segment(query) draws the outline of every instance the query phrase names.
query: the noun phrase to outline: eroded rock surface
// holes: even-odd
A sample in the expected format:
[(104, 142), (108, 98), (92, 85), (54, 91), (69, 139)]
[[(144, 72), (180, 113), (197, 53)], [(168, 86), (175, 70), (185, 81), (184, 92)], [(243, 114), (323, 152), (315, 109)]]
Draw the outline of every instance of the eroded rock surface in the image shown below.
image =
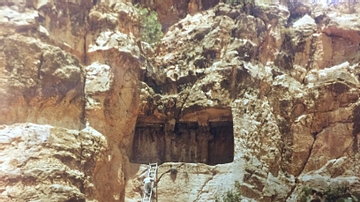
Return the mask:
[(147, 161), (156, 161), (160, 163), (154, 196), (159, 201), (213, 201), (232, 187), (239, 180), (242, 197), (250, 201), (298, 201), (303, 187), (308, 186), (322, 192), (329, 186), (345, 185), (355, 191), (359, 191), (360, 166), (359, 143), (360, 97), (359, 32), (358, 7), (354, 6), (352, 14), (342, 6), (313, 6), (298, 4), (296, 8), (273, 5), (255, 6), (251, 4), (229, 5), (213, 1), (146, 1), (141, 3), (157, 9), (167, 32), (156, 48), (139, 41), (138, 16), (131, 3), (84, 1), (67, 2), (27, 1), (25, 5), (7, 2), (0, 6), (0, 125), (0, 194), (1, 201), (137, 201), (141, 199)]
[(1, 187), (2, 193), (0, 199), (6, 201), (83, 201), (87, 198), (86, 193), (91, 193), (95, 188), (91, 176), (94, 171), (94, 163), (101, 159), (101, 155), (107, 147), (107, 143), (105, 137), (90, 127), (85, 128), (81, 131), (55, 127), (44, 125), (28, 124), (16, 124), (9, 126), (2, 126), (0, 130), (1, 156)]
[[(160, 179), (158, 186), (158, 199), (165, 200), (164, 194), (175, 198), (171, 201), (210, 201), (231, 187), (236, 179), (240, 182), (242, 197), (260, 201), (298, 201), (302, 188), (307, 185), (321, 192), (334, 184), (344, 184), (357, 191), (359, 182), (358, 123), (355, 119), (359, 105), (359, 45), (356, 39), (359, 35), (350, 36), (352, 32), (357, 14), (331, 17), (342, 10), (319, 8), (311, 9), (305, 6), (306, 13), (299, 10), (289, 10), (279, 6), (253, 7), (245, 5), (231, 6), (221, 4), (215, 8), (185, 18), (171, 27), (153, 57), (149, 57), (141, 97), (139, 124), (158, 122), (169, 124), (173, 119), (177, 124), (184, 120), (195, 123), (202, 127), (227, 115), (218, 110), (209, 109), (231, 109), (234, 126), (234, 162), (225, 165), (209, 166), (198, 164), (202, 169), (209, 169), (210, 178), (202, 180), (205, 176), (186, 179)], [(178, 187), (191, 185), (192, 180), (199, 181), (200, 190), (191, 193)], [(329, 27), (345, 19), (353, 19), (349, 25), (340, 25), (333, 29)], [(329, 21), (320, 21), (317, 9), (323, 9), (322, 17)], [(165, 128), (165, 132), (178, 134), (176, 128)], [(179, 173), (188, 171), (177, 164)], [(347, 169), (338, 170), (340, 162)], [(313, 175), (316, 180), (309, 180)], [(227, 187), (221, 190), (216, 187)]]
[[(34, 5), (29, 1), (30, 6), (8, 3), (1, 8), (1, 53), (0, 94), (2, 98), (0, 102), (0, 124), (7, 124), (2, 126), (1, 156), (2, 176), (0, 180), (1, 201), (124, 201), (125, 172), (127, 167), (132, 133), (135, 123), (139, 97), (138, 82), (140, 66), (139, 61), (139, 49), (135, 42), (134, 35), (137, 36), (136, 16), (132, 4), (118, 3), (111, 8), (103, 5), (94, 6), (92, 1), (70, 2), (38, 2)], [(25, 153), (29, 154), (21, 157)]]

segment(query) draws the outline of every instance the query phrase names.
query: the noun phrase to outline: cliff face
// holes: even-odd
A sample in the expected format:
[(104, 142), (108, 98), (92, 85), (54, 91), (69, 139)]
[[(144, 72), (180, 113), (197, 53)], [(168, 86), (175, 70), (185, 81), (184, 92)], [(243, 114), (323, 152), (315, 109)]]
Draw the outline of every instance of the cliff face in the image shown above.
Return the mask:
[(133, 7), (122, 3), (115, 5), (112, 9), (100, 6), (94, 7), (89, 0), (76, 3), (59, 2), (55, 5), (48, 3), (36, 10), (16, 5), (1, 7), (1, 81), (0, 123), (4, 124), (1, 129), (1, 193), (2, 201), (118, 201), (124, 199), (125, 169), (128, 164), (127, 151), (135, 123), (139, 98), (139, 50), (130, 32), (136, 33), (135, 19), (133, 13)]
[(211, 201), (233, 187), (235, 181), (239, 181), (242, 197), (255, 201), (297, 201), (304, 185), (320, 191), (332, 186), (344, 185), (359, 192), (360, 162), (359, 148), (360, 94), (360, 29), (359, 10), (355, 5), (351, 14), (342, 5), (329, 7), (298, 5), (288, 8), (272, 5), (255, 6), (250, 4), (231, 6), (220, 3), (211, 9), (199, 12), (207, 6), (192, 7), (196, 2), (170, 2), (156, 6), (160, 19), (165, 19), (167, 9), (175, 6), (181, 19), (170, 17), (162, 22), (168, 30), (157, 48), (153, 49), (145, 43), (138, 43), (138, 15), (131, 3), (105, 4), (86, 0), (82, 1), (49, 3), (27, 1), (26, 5), (6, 3), (0, 7), (0, 96), (0, 167), (0, 201), (140, 201), (142, 192), (142, 176), (149, 162), (161, 162), (155, 196), (158, 201)]

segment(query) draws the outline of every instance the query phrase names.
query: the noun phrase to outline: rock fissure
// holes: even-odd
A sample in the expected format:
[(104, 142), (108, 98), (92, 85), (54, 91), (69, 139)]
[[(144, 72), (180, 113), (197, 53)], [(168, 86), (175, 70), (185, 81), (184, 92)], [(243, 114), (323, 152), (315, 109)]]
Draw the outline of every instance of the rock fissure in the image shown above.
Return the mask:
[(212, 180), (213, 180), (213, 176), (209, 178), (208, 178), (200, 188), (198, 192), (198, 194), (195, 200), (193, 201), (195, 202), (200, 200), (201, 194), (205, 193), (207, 192), (203, 192), (204, 186), (205, 188), (207, 184)]
[(299, 173), (299, 175), (301, 175), (305, 169), (307, 164), (308, 163), (313, 151), (316, 140), (317, 134), (320, 134), (318, 133), (314, 134), (312, 134), (313, 140), (313, 141), (309, 150), (308, 153), (307, 157), (306, 157), (304, 162)]
[[(310, 44), (309, 59), (309, 60), (305, 68), (306, 70), (305, 76), (311, 68), (312, 63), (314, 62), (314, 58), (316, 50), (316, 48), (315, 43), (317, 38), (313, 34), (311, 38)], [(305, 77), (304, 77), (301, 83), (304, 84), (305, 80)]]
[(313, 139), (314, 138), (310, 148), (304, 162), (303, 163), (299, 172), (299, 174), (298, 176), (294, 176), (296, 177), (295, 182), (296, 184), (292, 186), (291, 187), (291, 191), (287, 193), (286, 200), (287, 202), (289, 198), (292, 197), (292, 196), (298, 185), (297, 185), (299, 181), (298, 178), (301, 174), (303, 174), (304, 171), (308, 162), (309, 162), (310, 156), (311, 158), (312, 153), (316, 140), (316, 134), (312, 134)]
[[(351, 153), (355, 151), (356, 153), (356, 150), (354, 150), (354, 145), (356, 142), (356, 138), (358, 137), (353, 137), (353, 139), (349, 144), (348, 146), (344, 148), (343, 152), (340, 156), (346, 156), (351, 155)], [(341, 157), (337, 157), (339, 158)]]
[[(359, 99), (359, 32), (358, 4), (352, 8), (355, 13), (348, 13), (345, 5), (322, 6), (299, 3), (287, 6), (250, 4), (232, 5), (215, 1), (205, 3), (198, 0), (176, 2), (166, 1), (136, 1), (157, 11), (159, 20), (167, 31), (156, 47), (141, 41), (137, 11), (130, 2), (124, 3), (111, 1), (103, 2), (87, 0), (70, 2), (34, 2), (26, 1), (27, 8), (17, 3), (0, 4), (0, 85), (0, 159), (0, 201), (135, 201), (141, 198), (143, 184), (139, 177), (149, 161), (160, 162), (161, 183), (156, 183), (158, 201), (212, 201), (215, 194), (225, 194), (235, 182), (239, 181), (243, 199), (258, 201), (298, 201), (302, 186), (325, 187), (336, 180), (354, 189), (359, 179), (358, 166), (359, 108), (355, 106)], [(182, 165), (183, 171), (173, 175), (166, 165)]]
[(83, 47), (83, 64), (85, 64), (86, 66), (87, 62), (87, 48), (88, 48), (87, 44), (88, 46), (87, 41), (87, 33), (85, 33), (83, 37), (84, 44)]

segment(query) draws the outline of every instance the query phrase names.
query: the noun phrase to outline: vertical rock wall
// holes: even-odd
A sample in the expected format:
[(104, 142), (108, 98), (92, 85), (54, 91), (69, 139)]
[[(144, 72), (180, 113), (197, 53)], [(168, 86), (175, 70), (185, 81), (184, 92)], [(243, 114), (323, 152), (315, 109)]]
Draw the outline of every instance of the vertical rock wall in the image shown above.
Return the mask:
[[(355, 191), (359, 190), (359, 70), (359, 19), (356, 13), (345, 13), (347, 8), (340, 6), (312, 8), (301, 4), (287, 9), (281, 6), (227, 5), (221, 3), (212, 9), (199, 12), (217, 1), (168, 1), (162, 4), (156, 1), (139, 2), (158, 8), (160, 19), (169, 18), (163, 22), (168, 31), (152, 55), (140, 51), (137, 41), (138, 27), (136, 10), (128, 3), (115, 3), (110, 6), (103, 2), (83, 0), (67, 2), (26, 1), (26, 4), (7, 2), (0, 7), (0, 125), (0, 189), (2, 201), (139, 201), (142, 194), (142, 178), (147, 165), (131, 163), (129, 158), (136, 149), (133, 143), (137, 120), (161, 120), (166, 130), (175, 133), (176, 123), (194, 123), (202, 129), (232, 118), (233, 131), (234, 147), (216, 143), (228, 139), (220, 129), (197, 131), (179, 130), (184, 137), (174, 141), (181, 145), (172, 151), (157, 154), (180, 162), (167, 162), (160, 166), (155, 197), (160, 201), (211, 201), (233, 187), (235, 181), (239, 181), (243, 199), (257, 201), (298, 201), (302, 188), (307, 185), (318, 191), (323, 191), (329, 186), (344, 184)], [(209, 137), (196, 139), (197, 134), (220, 133), (204, 146)], [(223, 158), (219, 153), (233, 153), (233, 162), (218, 162)], [(198, 148), (204, 149), (208, 146), (207, 161), (203, 151), (193, 152)], [(187, 163), (188, 159), (207, 163)]]
[(0, 104), (0, 124), (7, 124), (1, 126), (1, 166), (3, 170), (1, 180), (1, 201), (123, 201), (126, 170), (131, 149), (132, 132), (135, 125), (139, 97), (138, 82), (140, 65), (139, 60), (139, 51), (134, 38), (137, 34), (136, 15), (131, 4), (118, 3), (111, 8), (107, 6), (93, 6), (93, 1), (61, 2), (29, 2), (25, 4), (8, 2), (0, 8), (1, 38), (1, 54), (0, 93), (2, 97)]
[[(300, 201), (301, 189), (307, 186), (319, 192), (323, 192), (328, 188), (344, 185), (355, 191), (359, 191), (359, 168), (358, 137), (356, 116), (359, 103), (359, 44), (353, 30), (358, 30), (355, 25), (359, 23), (356, 13), (343, 15), (352, 19), (350, 24), (344, 23), (343, 18), (335, 13), (347, 11), (345, 7), (340, 6), (329, 8), (320, 6), (313, 8), (301, 4), (288, 8), (273, 5), (260, 7), (244, 5), (232, 6), (221, 4), (213, 9), (187, 17), (171, 27), (158, 48), (155, 56), (148, 58), (152, 65), (148, 69), (141, 97), (140, 113), (146, 116), (168, 120), (172, 118), (196, 120), (200, 124), (207, 124), (209, 120), (215, 117), (219, 118), (223, 114), (210, 110), (231, 107), (234, 126), (234, 162), (212, 166), (202, 164), (180, 163), (166, 163), (161, 166), (159, 172), (163, 174), (157, 185), (157, 196), (159, 201), (211, 201), (233, 187), (235, 180), (240, 181), (240, 190), (244, 199), (251, 199), (255, 201)], [(141, 189), (136, 189), (141, 183), (142, 167), (126, 187), (127, 196), (140, 196)], [(177, 175), (165, 172), (176, 169)]]

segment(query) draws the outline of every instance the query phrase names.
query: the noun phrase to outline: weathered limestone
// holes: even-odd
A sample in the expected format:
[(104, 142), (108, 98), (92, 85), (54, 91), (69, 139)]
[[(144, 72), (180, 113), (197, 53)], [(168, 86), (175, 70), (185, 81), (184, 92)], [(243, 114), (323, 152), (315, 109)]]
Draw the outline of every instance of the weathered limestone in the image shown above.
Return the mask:
[[(88, 65), (85, 70), (86, 72), (85, 96), (86, 100), (84, 111), (87, 123), (106, 136), (109, 143), (105, 154), (107, 158), (100, 162), (96, 166), (97, 172), (95, 179), (98, 188), (96, 194), (97, 201), (124, 201), (124, 188), (127, 178), (127, 167), (129, 163), (128, 159), (131, 153), (131, 144), (136, 120), (137, 110), (139, 103), (139, 87), (140, 54), (139, 49), (135, 42), (133, 34), (136, 34), (135, 25), (131, 23), (136, 19), (132, 10), (128, 10), (129, 4), (114, 4), (113, 10), (107, 7), (99, 6), (90, 11), (90, 23), (92, 32), (86, 34), (86, 64)], [(109, 11), (103, 15), (103, 11)], [(124, 24), (123, 20), (128, 21)], [(99, 17), (92, 17), (98, 15), (99, 13)]]
[(85, 128), (81, 131), (55, 127), (47, 125), (27, 124), (2, 125), (0, 131), (1, 154), (0, 161), (1, 170), (0, 185), (2, 201), (64, 201), (71, 200), (78, 201), (85, 200), (96, 187), (93, 183), (91, 176), (94, 171), (94, 163), (100, 159), (102, 154), (108, 145), (104, 136), (90, 127)]
[[(36, 10), (15, 5), (11, 7), (1, 7), (2, 20), (0, 66), (1, 97), (0, 108), (1, 114), (0, 123), (7, 129), (4, 133), (18, 136), (8, 140), (14, 143), (1, 142), (2, 152), (16, 155), (2, 155), (2, 162), (14, 161), (21, 153), (26, 152), (26, 147), (16, 150), (16, 139), (27, 138), (21, 141), (36, 141), (36, 151), (29, 153), (30, 163), (19, 164), (20, 173), (14, 177), (16, 181), (9, 183), (8, 177), (0, 178), (2, 201), (30, 201), (34, 200), (47, 201), (123, 201), (124, 193), (125, 175), (128, 163), (127, 157), (130, 153), (131, 132), (135, 124), (138, 104), (139, 50), (134, 40), (136, 34), (136, 26), (131, 24), (131, 20), (126, 24), (118, 23), (125, 19), (136, 19), (136, 15), (128, 13), (129, 4), (116, 4), (113, 9), (98, 6), (92, 10), (81, 4), (62, 3), (51, 6), (47, 4)], [(46, 165), (40, 176), (32, 174), (25, 178), (22, 173), (39, 169)], [(112, 13), (101, 14), (99, 18), (91, 17), (103, 10), (107, 10)], [(4, 167), (4, 177), (11, 171), (13, 167)], [(32, 131), (26, 130), (30, 126), (16, 124), (31, 122)], [(57, 139), (49, 143), (55, 129)], [(40, 139), (36, 136), (32, 133), (41, 135)]]
[[(220, 5), (212, 10), (205, 11), (185, 18), (169, 29), (155, 55), (148, 58), (152, 65), (146, 72), (146, 82), (141, 93), (141, 122), (151, 121), (155, 118), (165, 121), (174, 118), (191, 117), (194, 121), (198, 115), (199, 124), (204, 123), (209, 118), (221, 117), (222, 114), (209, 110), (213, 108), (231, 108), (234, 125), (234, 162), (223, 165), (209, 166), (198, 164), (199, 168), (212, 170), (210, 179), (205, 173), (186, 180), (181, 177), (163, 177), (158, 183), (158, 200), (185, 201), (212, 201), (216, 196), (232, 188), (234, 180), (238, 180), (241, 186), (242, 196), (257, 201), (297, 201), (302, 188), (307, 185), (319, 190), (319, 186), (305, 178), (316, 174), (316, 179), (328, 181), (321, 184), (323, 191), (325, 186), (335, 186), (332, 182), (344, 183), (353, 189), (358, 190), (357, 184), (359, 181), (358, 168), (359, 157), (357, 147), (357, 122), (353, 118), (359, 102), (359, 85), (358, 54), (353, 51), (360, 46), (353, 43), (355, 48), (344, 48), (351, 40), (344, 35), (330, 36), (319, 28), (324, 27), (324, 22), (316, 21), (310, 8), (304, 6), (304, 10), (288, 10), (274, 6), (268, 6), (264, 8), (250, 8), (252, 12), (234, 14), (241, 6)], [(127, 184), (126, 195), (134, 197), (134, 192), (140, 194), (142, 189), (135, 189), (139, 179), (135, 178)], [(342, 158), (350, 159), (341, 164), (347, 168), (340, 171), (330, 171), (330, 163)], [(201, 190), (191, 193), (186, 189), (179, 188), (180, 183), (185, 187), (197, 181)], [(177, 168), (178, 173), (189, 172), (180, 164), (168, 163)], [(233, 182), (217, 180), (222, 179), (224, 169)], [(336, 180), (331, 180), (333, 172), (336, 172)], [(227, 187), (222, 190), (215, 190), (218, 186)], [(328, 168), (330, 173), (319, 171)], [(164, 169), (169, 164), (163, 164), (160, 169)]]
[(323, 192), (329, 186), (345, 185), (355, 191), (359, 191), (360, 165), (359, 143), (360, 131), (360, 89), (359, 20), (357, 12), (349, 13), (343, 5), (332, 7), (301, 5), (295, 8), (273, 5), (256, 6), (249, 4), (230, 5), (213, 1), (140, 1), (158, 11), (160, 20), (168, 31), (156, 48), (139, 40), (139, 23), (136, 9), (129, 3), (84, 0), (67, 2), (28, 1), (24, 4), (7, 1), (0, 9), (0, 201), (139, 201), (142, 194), (142, 183), (147, 161), (161, 162), (155, 193), (158, 201), (213, 201), (233, 187), (235, 181), (239, 181), (243, 199), (250, 201), (297, 201), (304, 185)]
[(57, 47), (42, 43), (39, 39), (16, 34), (2, 39), (1, 47), (3, 51), (2, 56), (3, 65), (1, 67), (1, 90), (0, 92), (2, 99), (0, 103), (0, 110), (1, 114), (0, 119), (0, 124), (8, 124), (29, 122), (43, 124), (48, 124), (73, 129), (79, 129), (84, 127), (83, 113), (83, 109), (84, 102), (82, 90), (84, 86), (84, 76), (81, 64), (77, 58), (64, 51)]

